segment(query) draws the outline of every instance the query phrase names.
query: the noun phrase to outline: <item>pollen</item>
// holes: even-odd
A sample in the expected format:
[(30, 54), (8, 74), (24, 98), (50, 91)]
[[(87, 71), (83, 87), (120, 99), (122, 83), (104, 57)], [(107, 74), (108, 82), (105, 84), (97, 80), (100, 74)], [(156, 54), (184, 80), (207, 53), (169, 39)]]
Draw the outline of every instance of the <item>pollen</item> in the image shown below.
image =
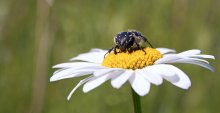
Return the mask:
[(162, 54), (157, 50), (152, 48), (147, 47), (142, 50), (136, 50), (130, 53), (128, 52), (122, 52), (115, 54), (112, 52), (106, 56), (102, 63), (103, 66), (111, 68), (118, 68), (131, 69), (135, 70), (136, 69), (141, 69), (147, 66), (153, 65), (155, 61), (161, 58), (162, 58)]

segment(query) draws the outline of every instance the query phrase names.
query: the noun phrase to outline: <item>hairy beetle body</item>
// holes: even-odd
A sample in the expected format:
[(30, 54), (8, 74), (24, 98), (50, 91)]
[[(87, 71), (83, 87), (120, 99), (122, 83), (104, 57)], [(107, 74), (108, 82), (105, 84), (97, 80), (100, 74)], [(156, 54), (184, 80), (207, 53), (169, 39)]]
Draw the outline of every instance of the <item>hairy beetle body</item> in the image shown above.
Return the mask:
[(147, 40), (147, 38), (146, 38), (139, 32), (135, 30), (129, 30), (126, 32), (121, 32), (117, 34), (114, 38), (115, 46), (108, 50), (108, 51), (105, 55), (109, 53), (113, 50), (115, 55), (116, 54), (118, 53), (116, 49), (117, 49), (121, 50), (118, 52), (126, 52), (128, 51), (129, 53), (135, 50), (143, 50), (145, 52), (143, 49), (146, 45), (145, 43), (147, 42), (152, 48), (152, 46)]

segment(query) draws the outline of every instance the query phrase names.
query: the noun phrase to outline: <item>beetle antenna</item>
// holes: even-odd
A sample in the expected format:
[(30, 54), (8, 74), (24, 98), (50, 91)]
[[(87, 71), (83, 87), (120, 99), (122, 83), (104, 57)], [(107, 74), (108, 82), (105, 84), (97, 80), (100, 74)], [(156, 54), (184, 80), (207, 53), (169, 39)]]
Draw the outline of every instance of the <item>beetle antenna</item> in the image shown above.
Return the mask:
[(154, 48), (147, 39), (146, 42), (152, 47), (150, 48)]

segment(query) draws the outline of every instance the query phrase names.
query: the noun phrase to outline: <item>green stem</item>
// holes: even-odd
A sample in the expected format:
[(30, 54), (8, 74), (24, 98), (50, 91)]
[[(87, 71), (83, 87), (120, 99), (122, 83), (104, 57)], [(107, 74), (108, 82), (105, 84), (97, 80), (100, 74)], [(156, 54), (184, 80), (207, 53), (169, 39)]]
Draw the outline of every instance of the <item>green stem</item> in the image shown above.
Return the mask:
[(131, 87), (132, 93), (133, 102), (134, 108), (134, 112), (137, 113), (142, 113), (141, 108), (141, 104), (140, 97)]

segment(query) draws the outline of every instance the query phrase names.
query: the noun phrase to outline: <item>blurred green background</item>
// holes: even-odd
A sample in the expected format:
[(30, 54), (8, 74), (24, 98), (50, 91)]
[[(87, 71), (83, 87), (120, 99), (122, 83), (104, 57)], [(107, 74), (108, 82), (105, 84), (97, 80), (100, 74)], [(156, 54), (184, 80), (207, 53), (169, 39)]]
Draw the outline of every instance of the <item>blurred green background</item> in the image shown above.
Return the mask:
[(220, 81), (219, 72), (220, 60), (220, 0), (135, 0), (53, 0), (0, 0), (0, 113), (133, 113), (132, 101), (129, 84), (126, 84), (118, 90), (112, 88), (109, 82), (106, 83), (88, 93), (84, 94), (80, 88), (75, 92), (70, 101), (66, 100), (67, 96), (71, 90), (82, 78), (76, 78), (50, 83), (49, 79), (54, 71), (51, 67), (56, 64), (66, 62), (71, 58), (81, 53), (86, 52), (93, 48), (110, 49), (113, 45), (113, 39), (114, 35), (121, 31), (125, 31), (128, 29), (135, 29), (141, 31), (155, 47), (175, 48), (178, 52), (190, 49), (201, 49), (203, 53), (215, 55), (216, 59), (210, 63), (216, 68), (216, 72), (213, 73), (203, 68), (186, 64), (176, 65), (188, 74), (192, 81), (192, 87), (188, 90), (182, 90), (165, 81), (160, 87), (152, 85), (150, 93), (142, 98), (142, 105), (143, 113), (220, 113)]

